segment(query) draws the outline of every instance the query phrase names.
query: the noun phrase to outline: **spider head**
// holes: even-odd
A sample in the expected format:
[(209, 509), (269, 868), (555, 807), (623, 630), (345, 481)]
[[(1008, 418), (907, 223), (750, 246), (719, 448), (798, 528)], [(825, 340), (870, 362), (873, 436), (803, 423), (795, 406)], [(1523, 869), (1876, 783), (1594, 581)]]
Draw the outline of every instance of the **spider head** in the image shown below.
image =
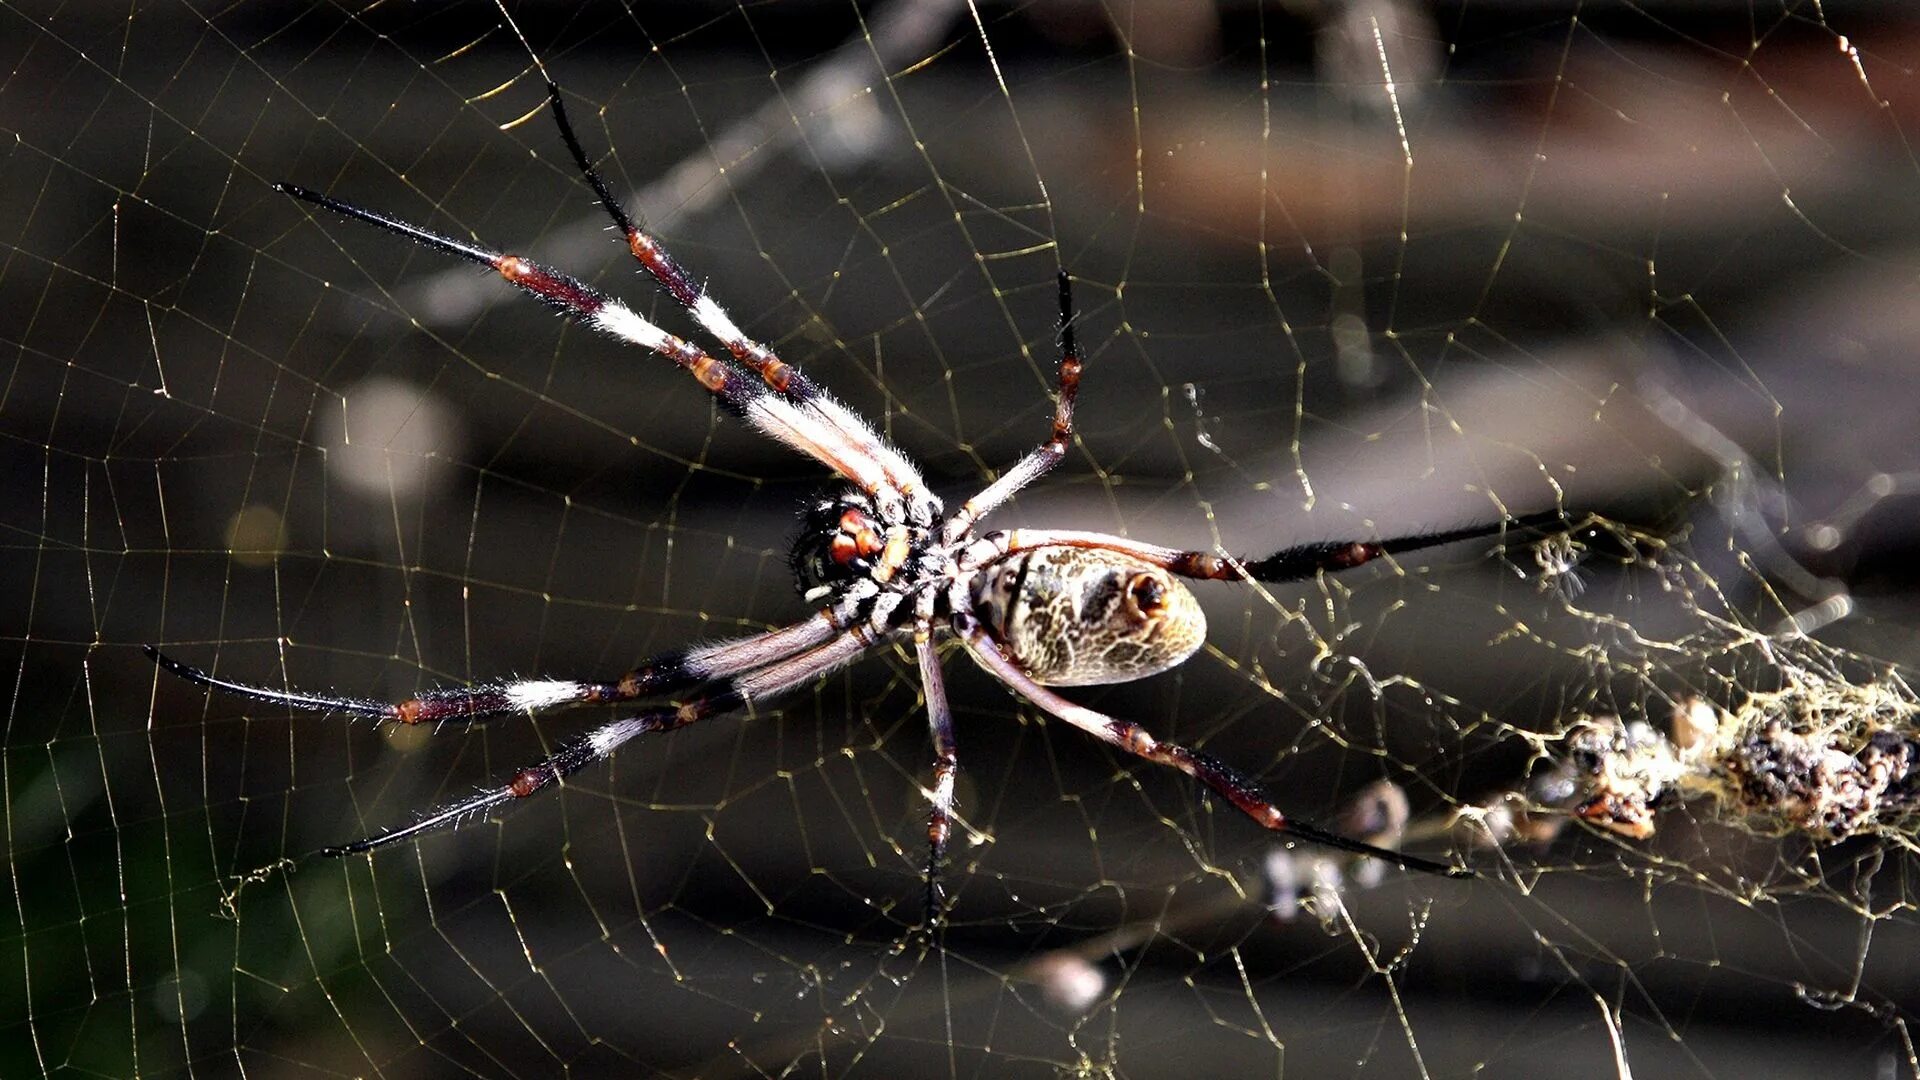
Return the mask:
[(887, 527), (865, 494), (849, 488), (809, 501), (800, 530), (790, 550), (789, 559), (798, 591), (810, 602), (816, 602), (835, 589), (872, 574), (882, 558), (888, 543)]

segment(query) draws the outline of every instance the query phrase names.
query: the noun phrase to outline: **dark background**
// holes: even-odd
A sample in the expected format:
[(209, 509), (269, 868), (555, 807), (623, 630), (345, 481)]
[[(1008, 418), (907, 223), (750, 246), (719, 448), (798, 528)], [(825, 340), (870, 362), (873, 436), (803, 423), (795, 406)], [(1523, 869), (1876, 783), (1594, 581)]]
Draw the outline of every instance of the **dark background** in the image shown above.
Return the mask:
[[(814, 467), (724, 420), (684, 375), (563, 323), (480, 273), (273, 194), (282, 178), (558, 263), (685, 331), (605, 234), (547, 119), (525, 52), (491, 5), (6, 5), (0, 8), (0, 760), (7, 879), (0, 928), (0, 1073), (127, 1075), (973, 1074), (1597, 1075), (1624, 1059), (1637, 1075), (1908, 1075), (1915, 988), (1909, 857), (1896, 846), (1757, 840), (1679, 814), (1644, 846), (1570, 833), (1544, 849), (1473, 855), (1490, 876), (1470, 885), (1399, 875), (1347, 894), (1352, 920), (1267, 916), (1261, 836), (1181, 783), (1042, 722), (955, 654), (949, 665), (964, 765), (950, 926), (935, 944), (916, 936), (927, 746), (910, 654), (888, 652), (769, 711), (637, 744), (556, 794), (370, 860), (310, 856), (508, 773), (598, 717), (564, 713), (435, 736), (255, 707), (158, 676), (137, 648), (148, 641), (230, 678), (390, 697), (494, 674), (612, 674), (653, 650), (798, 618), (785, 558), (795, 507), (825, 480)], [(1074, 454), (1003, 518), (1255, 554), (1305, 539), (1415, 532), (1554, 506), (1614, 522), (1570, 594), (1538, 587), (1532, 555), (1457, 548), (1337, 580), (1261, 593), (1204, 586), (1213, 647), (1175, 675), (1073, 695), (1247, 767), (1292, 811), (1325, 822), (1367, 781), (1393, 778), (1428, 815), (1516, 782), (1537, 732), (1580, 710), (1639, 709), (1778, 677), (1759, 633), (1848, 604), (1818, 635), (1874, 671), (1913, 652), (1914, 349), (1916, 25), (1900, 5), (1474, 3), (874, 5), (528, 5), (513, 9), (609, 176), (744, 324), (880, 425), (956, 501), (1044, 435), (1058, 266), (1073, 270), (1088, 364)], [(1106, 990), (1085, 1012), (1050, 999), (1070, 958), (1093, 964)]]

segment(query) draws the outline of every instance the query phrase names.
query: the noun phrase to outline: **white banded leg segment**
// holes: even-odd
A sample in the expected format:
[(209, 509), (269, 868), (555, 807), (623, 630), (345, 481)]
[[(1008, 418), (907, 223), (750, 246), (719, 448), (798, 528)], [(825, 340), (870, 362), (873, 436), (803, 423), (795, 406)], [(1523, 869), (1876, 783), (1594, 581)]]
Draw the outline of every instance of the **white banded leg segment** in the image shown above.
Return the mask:
[(674, 359), (735, 412), (766, 435), (818, 460), (881, 502), (901, 500), (898, 488), (862, 441), (881, 446), (878, 437), (861, 425), (855, 438), (811, 403), (800, 403), (777, 394), (769, 388), (754, 383), (724, 361), (717, 360), (690, 343), (658, 327), (618, 301), (607, 297), (589, 321), (595, 328)]
[(765, 433), (822, 462), (876, 496), (898, 498), (898, 486), (887, 481), (887, 470), (862, 445), (879, 439), (862, 425), (856, 437), (838, 430), (840, 422), (802, 408), (798, 400), (776, 395), (773, 388), (652, 323), (624, 304), (559, 271), (516, 255), (498, 253), (294, 185), (280, 184), (281, 191), (343, 215), (395, 232), (423, 245), (493, 268), (508, 282), (599, 331), (666, 356), (685, 369), (732, 412), (745, 416)]
[(535, 711), (572, 701), (576, 698), (578, 684), (561, 680), (528, 680), (507, 685), (503, 692), (508, 708), (515, 711)]
[[(346, 714), (382, 722), (411, 724), (477, 721), (505, 714), (522, 713), (573, 704), (595, 704), (628, 701), (685, 688), (738, 670), (690, 660), (687, 654), (673, 650), (647, 659), (616, 680), (510, 679), (465, 686), (432, 688), (399, 702), (381, 702), (362, 698), (313, 693), (290, 688), (278, 689), (216, 677), (173, 659), (148, 646), (146, 652), (160, 667), (187, 681), (226, 694), (299, 711)], [(750, 647), (763, 634), (735, 644)], [(788, 653), (806, 646), (793, 645)]]
[(878, 460), (816, 408), (764, 391), (748, 405), (744, 413), (747, 420), (765, 433), (821, 460), (870, 496), (883, 513), (901, 514), (905, 495)]
[(929, 525), (940, 512), (916, 469), (882, 440), (863, 420), (825, 396), (801, 371), (782, 362), (767, 346), (748, 337), (726, 312), (653, 235), (640, 228), (598, 174), (570, 122), (559, 86), (548, 82), (549, 102), (560, 134), (576, 164), (639, 263), (704, 328), (723, 343), (735, 360), (756, 372), (768, 390), (793, 409), (810, 414), (804, 423), (791, 415), (755, 418), (756, 426), (825, 461), (873, 497), (876, 505), (895, 514), (911, 508), (916, 524)]
[(393, 707), (395, 719), (409, 723), (475, 720), (504, 713), (524, 713), (577, 704), (611, 704), (655, 697), (758, 668), (811, 648), (830, 637), (837, 626), (832, 611), (821, 611), (811, 618), (789, 626), (684, 651), (671, 651), (650, 657), (615, 681), (532, 679), (426, 691)]
[(392, 718), (405, 724), (472, 722), (507, 714), (525, 714), (569, 705), (617, 703), (655, 696), (699, 684), (712, 676), (688, 663), (683, 653), (669, 652), (652, 657), (614, 681), (551, 679), (511, 680), (465, 687), (434, 688), (394, 705)]
[[(860, 417), (822, 390), (797, 369), (781, 361), (771, 349), (746, 334), (703, 286), (685, 306), (700, 325), (724, 344), (734, 357), (760, 373), (764, 381), (800, 410), (812, 413), (836, 433), (852, 453), (871, 463), (890, 490), (905, 500), (915, 523), (926, 525), (940, 512), (939, 502), (931, 496), (919, 471)], [(654, 239), (651, 246), (665, 269), (655, 273), (664, 283), (669, 275), (677, 275), (684, 281), (684, 275)], [(883, 489), (862, 482), (862, 487), (879, 497)], [(643, 257), (642, 261), (652, 270), (655, 264)], [(681, 295), (669, 281), (669, 290)]]
[(521, 714), (576, 704), (611, 704), (659, 696), (771, 664), (821, 644), (838, 632), (879, 586), (852, 589), (837, 608), (820, 610), (811, 618), (786, 627), (686, 650), (673, 650), (649, 657), (615, 680), (539, 679), (507, 679), (466, 686), (432, 688), (395, 703), (247, 684), (217, 677), (172, 659), (150, 646), (145, 650), (159, 667), (185, 680), (227, 694), (300, 711), (343, 713), (372, 720), (410, 724), (478, 721), (506, 714)]
[[(707, 680), (725, 677), (718, 664), (742, 665), (735, 672), (769, 658), (771, 662), (685, 703), (656, 706), (613, 720), (565, 742), (545, 760), (517, 771), (508, 782), (435, 809), (404, 828), (325, 851), (335, 855), (362, 852), (429, 832), (517, 799), (528, 797), (603, 759), (637, 735), (674, 730), (710, 716), (739, 709), (750, 699), (763, 700), (852, 660), (866, 650), (872, 638), (859, 626), (823, 644), (808, 647), (823, 631), (831, 635), (835, 624), (831, 612), (821, 612), (803, 623), (707, 648), (696, 661), (690, 657), (679, 666), (682, 671), (701, 671)], [(539, 691), (529, 687), (528, 698)]]
[(942, 513), (941, 502), (932, 495), (920, 473), (902, 454), (883, 439), (860, 417), (833, 398), (821, 393), (808, 402), (808, 406), (819, 411), (867, 457), (877, 463), (892, 485), (906, 501), (908, 518), (916, 525), (931, 525)]
[(590, 318), (590, 325), (607, 334), (654, 351), (661, 351), (670, 340), (684, 344), (681, 340), (635, 312), (619, 301), (609, 298), (605, 305)]
[(486, 789), (430, 811), (407, 826), (341, 846), (323, 849), (323, 854), (338, 856), (365, 852), (458, 824), (471, 816), (532, 795), (601, 760), (638, 735), (673, 730), (709, 716), (739, 708), (743, 700), (734, 690), (725, 690), (678, 705), (657, 706), (609, 722), (569, 740), (541, 762), (517, 771), (507, 783)]

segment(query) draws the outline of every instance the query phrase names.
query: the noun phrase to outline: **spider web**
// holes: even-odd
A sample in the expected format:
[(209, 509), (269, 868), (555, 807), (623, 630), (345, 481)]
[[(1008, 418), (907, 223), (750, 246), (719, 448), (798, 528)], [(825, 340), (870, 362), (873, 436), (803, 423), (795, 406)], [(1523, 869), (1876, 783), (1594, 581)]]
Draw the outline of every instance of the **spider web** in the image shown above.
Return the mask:
[(991, 522), (1091, 529), (1254, 557), (1302, 540), (1406, 534), (1557, 507), (1584, 524), (1570, 545), (1462, 545), (1291, 588), (1201, 587), (1211, 644), (1176, 673), (1073, 695), (1249, 770), (1288, 812), (1357, 835), (1384, 782), (1407, 798), (1409, 850), (1472, 861), (1480, 881), (1447, 882), (1285, 848), (1181, 778), (1117, 755), (1022, 705), (956, 653), (948, 658), (963, 767), (945, 927), (919, 933), (929, 750), (911, 652), (888, 651), (759, 712), (636, 743), (559, 791), (368, 859), (313, 855), (507, 775), (595, 720), (577, 711), (432, 732), (288, 713), (206, 693), (155, 671), (145, 642), (229, 678), (390, 698), (499, 675), (606, 676), (655, 651), (800, 617), (785, 557), (795, 512), (821, 471), (723, 418), (692, 380), (559, 320), (479, 272), (273, 194), (282, 178), (565, 267), (683, 333), (691, 323), (633, 272), (546, 119), (541, 79), (497, 7), (0, 4), (0, 438), (5, 724), (0, 753), (9, 899), (0, 937), (0, 1072), (9, 1075), (1245, 1075), (1919, 1074), (1909, 1029), (1916, 902), (1910, 836), (1898, 826), (1843, 843), (1670, 796), (1645, 840), (1574, 824), (1546, 799), (1567, 731), (1598, 716), (1659, 730), (1695, 697), (1739, 719), (1795, 702), (1837, 731), (1907, 733), (1914, 597), (1905, 502), (1920, 471), (1908, 404), (1920, 168), (1908, 139), (1918, 24), (1896, 5), (1795, 3), (980, 4), (818, 2), (511, 7), (612, 183), (744, 324), (881, 426), (955, 500), (1041, 439), (1051, 415), (1055, 270), (1073, 271), (1087, 363), (1076, 444), (1062, 468)]

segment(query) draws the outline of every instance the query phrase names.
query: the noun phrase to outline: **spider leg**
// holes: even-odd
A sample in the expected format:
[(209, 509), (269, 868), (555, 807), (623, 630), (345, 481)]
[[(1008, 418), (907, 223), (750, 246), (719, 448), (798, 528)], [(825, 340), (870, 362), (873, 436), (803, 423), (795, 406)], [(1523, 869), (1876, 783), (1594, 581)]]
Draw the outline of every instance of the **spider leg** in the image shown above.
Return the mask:
[(916, 523), (929, 525), (939, 510), (919, 472), (864, 421), (834, 399), (796, 367), (782, 362), (768, 346), (747, 336), (718, 303), (651, 234), (640, 228), (599, 176), (570, 122), (558, 84), (547, 82), (550, 105), (563, 140), (577, 166), (637, 260), (699, 324), (721, 342), (735, 359), (760, 375), (767, 386), (793, 406), (815, 416), (846, 443), (847, 453), (860, 455), (872, 463), (888, 482), (885, 489), (869, 488), (867, 493), (883, 504), (890, 498), (906, 500)]
[(846, 437), (828, 418), (795, 404), (726, 362), (715, 359), (691, 343), (656, 326), (619, 301), (562, 272), (516, 255), (499, 253), (446, 236), (388, 215), (282, 182), (274, 189), (334, 212), (399, 234), (427, 247), (494, 269), (509, 283), (596, 330), (662, 355), (687, 371), (727, 409), (766, 434), (818, 460), (870, 493), (888, 490), (889, 478), (881, 463)]
[(160, 668), (185, 681), (233, 696), (284, 706), (290, 709), (326, 712), (339, 712), (368, 719), (400, 721), (399, 706), (366, 698), (314, 693), (289, 689), (282, 690), (225, 679), (167, 656), (154, 645), (142, 645), (143, 652)]
[(678, 650), (649, 658), (614, 682), (538, 679), (493, 681), (465, 687), (432, 688), (400, 702), (384, 702), (364, 698), (267, 687), (218, 677), (173, 658), (150, 645), (142, 647), (152, 661), (172, 675), (222, 693), (297, 710), (345, 714), (377, 721), (409, 724), (472, 720), (575, 703), (604, 703), (628, 701), (680, 689), (705, 680), (687, 661), (687, 654)]
[(530, 712), (564, 705), (616, 703), (660, 695), (765, 665), (821, 643), (840, 627), (833, 610), (823, 610), (812, 618), (787, 627), (712, 645), (666, 652), (648, 658), (614, 682), (543, 679), (499, 680), (466, 687), (433, 688), (396, 703), (248, 684), (215, 676), (166, 655), (150, 644), (142, 649), (163, 670), (192, 683), (231, 695), (297, 710), (340, 713), (368, 719), (408, 724), (474, 721), (505, 714)]
[(605, 758), (635, 736), (674, 730), (703, 719), (764, 701), (853, 660), (871, 647), (877, 639), (862, 626), (855, 626), (822, 645), (739, 676), (725, 686), (678, 705), (660, 705), (609, 722), (566, 741), (545, 759), (516, 771), (508, 782), (432, 809), (407, 826), (338, 846), (321, 849), (323, 855), (340, 856), (367, 852), (450, 826), (468, 817), (535, 794)]
[(1560, 511), (1548, 511), (1461, 528), (1372, 541), (1338, 540), (1295, 546), (1258, 559), (1225, 558), (1206, 551), (1175, 549), (1097, 532), (1061, 530), (1014, 530), (988, 535), (970, 545), (960, 562), (963, 569), (974, 568), (1011, 553), (1042, 547), (1057, 546), (1106, 550), (1128, 555), (1187, 578), (1231, 581), (1290, 582), (1355, 568), (1380, 558), (1470, 540), (1499, 537), (1510, 531), (1542, 529), (1565, 531), (1568, 519)]
[(926, 926), (933, 927), (941, 905), (942, 895), (939, 878), (950, 834), (956, 775), (959, 768), (951, 707), (945, 690), (943, 673), (931, 637), (931, 627), (923, 620), (915, 625), (914, 641), (935, 757), (933, 786), (928, 794), (931, 805), (928, 822), (928, 860), (926, 868)]
[(1056, 408), (1049, 439), (1029, 453), (986, 488), (968, 500), (943, 526), (943, 539), (950, 544), (966, 535), (975, 523), (1054, 468), (1064, 457), (1072, 435), (1074, 409), (1082, 368), (1074, 325), (1070, 275), (1063, 269), (1058, 276), (1060, 311), (1058, 385)]
[(486, 789), (429, 811), (407, 826), (338, 846), (323, 848), (321, 854), (339, 856), (368, 852), (455, 824), (468, 816), (484, 812), (516, 799), (528, 797), (610, 754), (616, 748), (639, 734), (673, 730), (720, 712), (738, 708), (742, 702), (737, 692), (729, 690), (680, 705), (659, 706), (610, 722), (565, 742), (545, 760), (517, 771), (506, 784)]
[(989, 632), (970, 613), (958, 612), (951, 620), (977, 662), (1015, 691), (1046, 712), (1118, 748), (1159, 764), (1175, 768), (1207, 785), (1258, 824), (1275, 832), (1342, 850), (1377, 858), (1404, 868), (1455, 878), (1471, 878), (1477, 876), (1470, 868), (1447, 865), (1367, 844), (1286, 816), (1260, 790), (1250, 778), (1218, 760), (1175, 743), (1158, 740), (1138, 724), (1123, 721), (1066, 700), (1030, 678), (1020, 667), (1007, 658)]

